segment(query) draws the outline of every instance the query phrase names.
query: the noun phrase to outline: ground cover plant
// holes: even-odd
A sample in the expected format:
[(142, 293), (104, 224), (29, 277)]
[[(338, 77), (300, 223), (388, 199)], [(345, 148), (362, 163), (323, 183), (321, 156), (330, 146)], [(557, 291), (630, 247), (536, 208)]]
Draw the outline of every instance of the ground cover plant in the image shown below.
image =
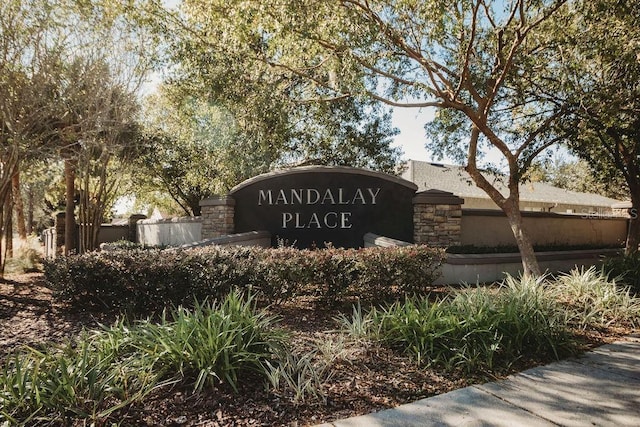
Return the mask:
[[(394, 406), (478, 382), (490, 380), (600, 344), (637, 328), (640, 303), (627, 289), (598, 270), (592, 269), (533, 281), (510, 277), (498, 286), (428, 287), (421, 292), (387, 293), (387, 300), (354, 300), (350, 293), (338, 293), (331, 306), (318, 291), (281, 299), (276, 295), (229, 292), (222, 297), (191, 301), (189, 305), (128, 318), (116, 311), (71, 305), (75, 302), (41, 285), (42, 276), (33, 275), (30, 283), (17, 281), (0, 284), (0, 355), (0, 424), (59, 425), (111, 424), (122, 425), (269, 425), (314, 424)], [(282, 259), (276, 259), (274, 278), (283, 274)], [(346, 251), (339, 259), (343, 266), (354, 266)], [(382, 261), (376, 261), (375, 274), (382, 275)], [(38, 288), (40, 298), (27, 297)], [(367, 252), (369, 256), (382, 258), (381, 253)], [(398, 260), (410, 256), (403, 252)]]
[(371, 310), (367, 315), (369, 319), (357, 322), (369, 325), (369, 333), (371, 337), (411, 355), (418, 364), (439, 364), (449, 369), (460, 368), (468, 372), (484, 368), (489, 369), (510, 364), (527, 354), (541, 354), (555, 358), (572, 354), (576, 349), (567, 327), (560, 317), (561, 310), (556, 303), (534, 279), (519, 280), (509, 277), (498, 290), (482, 287), (454, 291), (444, 299), (432, 301), (424, 297), (410, 298), (402, 302), (397, 302), (385, 308)]
[[(67, 423), (75, 417), (96, 420), (104, 419), (120, 408), (138, 402), (158, 387), (181, 383), (198, 392), (222, 382), (237, 390), (239, 381), (252, 381), (257, 377), (266, 377), (269, 369), (277, 364), (277, 360), (284, 357), (283, 336), (274, 325), (275, 320), (264, 313), (256, 311), (251, 299), (233, 293), (217, 304), (196, 304), (193, 309), (178, 308), (165, 311), (158, 321), (145, 320), (130, 324), (121, 320), (111, 326), (85, 333), (76, 340), (63, 345), (39, 349), (27, 347), (24, 351), (11, 355), (4, 364), (0, 379), (0, 415), (9, 421), (63, 420)], [(270, 364), (264, 363), (269, 359), (275, 360)]]

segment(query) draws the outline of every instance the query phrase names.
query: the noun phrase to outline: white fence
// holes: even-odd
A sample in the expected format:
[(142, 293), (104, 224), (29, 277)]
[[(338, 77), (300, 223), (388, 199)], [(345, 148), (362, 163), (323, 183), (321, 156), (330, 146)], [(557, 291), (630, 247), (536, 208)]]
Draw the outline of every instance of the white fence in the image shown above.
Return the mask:
[(136, 242), (149, 246), (178, 246), (200, 241), (202, 240), (202, 222), (200, 217), (178, 217), (180, 218), (162, 219), (158, 220), (152, 219), (139, 220), (136, 224)]

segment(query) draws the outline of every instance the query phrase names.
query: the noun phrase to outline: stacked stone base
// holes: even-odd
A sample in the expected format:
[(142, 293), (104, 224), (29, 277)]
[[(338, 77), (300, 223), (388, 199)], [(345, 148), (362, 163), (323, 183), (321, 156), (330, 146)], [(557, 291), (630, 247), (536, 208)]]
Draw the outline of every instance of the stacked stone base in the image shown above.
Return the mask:
[(414, 213), (413, 217), (414, 233), (414, 243), (440, 247), (446, 247), (460, 244), (462, 209), (463, 199), (456, 196), (452, 193), (436, 190), (429, 190), (423, 192), (417, 193), (413, 200)]

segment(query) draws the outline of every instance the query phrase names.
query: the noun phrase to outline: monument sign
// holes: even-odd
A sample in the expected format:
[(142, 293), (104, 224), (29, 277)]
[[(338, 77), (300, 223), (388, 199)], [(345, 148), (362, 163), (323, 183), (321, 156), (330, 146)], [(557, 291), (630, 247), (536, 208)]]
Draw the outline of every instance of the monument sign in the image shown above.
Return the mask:
[(370, 232), (384, 236), (411, 242), (413, 238), (413, 211), (412, 200), (417, 190), (417, 185), (392, 175), (354, 168), (313, 166), (297, 168), (265, 174), (250, 179), (233, 188), (229, 194), (235, 201), (234, 229), (236, 233), (260, 230), (270, 231), (275, 246), (279, 241), (301, 248), (324, 247), (329, 243), (336, 247), (363, 247), (363, 235)]

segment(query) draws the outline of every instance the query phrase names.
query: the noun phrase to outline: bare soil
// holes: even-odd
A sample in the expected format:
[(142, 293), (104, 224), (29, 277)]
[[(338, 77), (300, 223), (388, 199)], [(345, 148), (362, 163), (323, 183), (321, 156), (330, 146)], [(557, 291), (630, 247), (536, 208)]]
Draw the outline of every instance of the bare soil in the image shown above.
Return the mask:
[[(292, 403), (290, 396), (266, 391), (262, 381), (246, 381), (236, 393), (224, 386), (196, 394), (185, 388), (161, 389), (143, 403), (119, 412), (111, 421), (125, 425), (168, 426), (289, 426), (312, 425), (377, 411), (481, 382), (491, 381), (549, 361), (541, 359), (520, 360), (508, 370), (482, 373), (473, 375), (417, 366), (407, 357), (376, 345), (361, 343), (348, 343), (343, 357), (333, 365), (333, 374), (324, 386), (325, 399), (310, 400), (304, 403)], [(45, 285), (41, 273), (8, 276), (0, 282), (0, 359), (26, 345), (35, 346), (72, 339), (85, 328), (94, 329), (100, 324), (109, 324), (117, 318), (117, 313), (79, 312), (54, 301), (50, 290)], [(352, 307), (334, 308), (320, 308), (311, 301), (302, 300), (269, 310), (282, 317), (281, 326), (289, 331), (297, 348), (308, 348), (313, 341), (329, 342), (340, 339), (333, 319), (340, 311), (349, 314)], [(582, 338), (585, 349), (612, 341), (629, 331), (623, 330), (608, 330), (586, 332)], [(82, 420), (68, 419), (53, 423), (57, 425), (85, 425)]]

